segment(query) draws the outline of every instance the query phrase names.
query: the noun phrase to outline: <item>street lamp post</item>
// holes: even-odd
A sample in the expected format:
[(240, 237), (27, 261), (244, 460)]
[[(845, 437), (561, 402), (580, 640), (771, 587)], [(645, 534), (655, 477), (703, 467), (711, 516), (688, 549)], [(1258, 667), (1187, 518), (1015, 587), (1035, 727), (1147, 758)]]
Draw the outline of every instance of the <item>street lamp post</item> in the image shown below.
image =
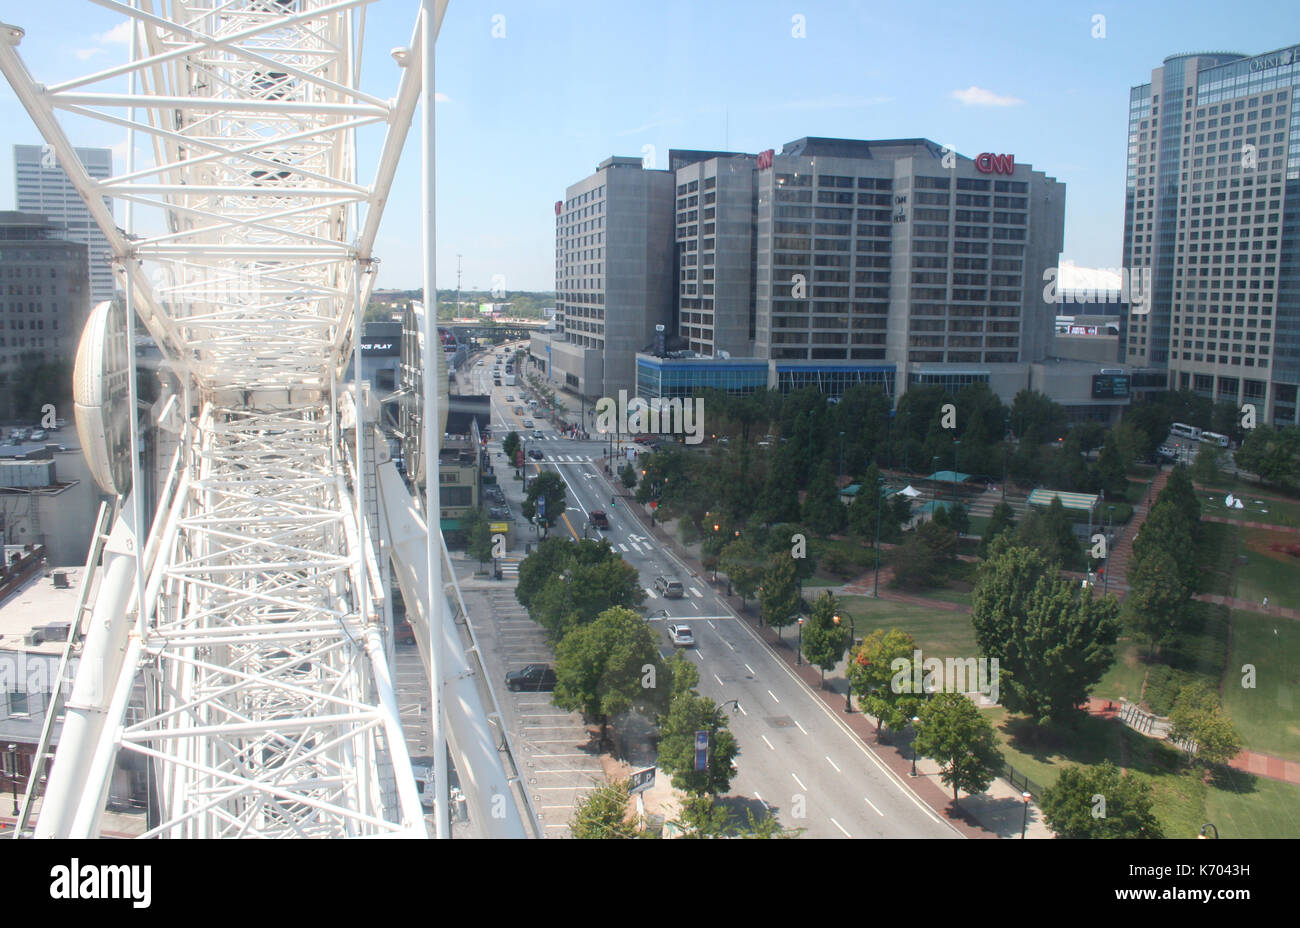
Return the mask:
[[(849, 675), (849, 662), (852, 658), (851, 654), (853, 641), (853, 632), (852, 628), (853, 622), (851, 614), (850, 617), (851, 630), (850, 635), (850, 641), (845, 669), (846, 683), (845, 713), (852, 713), (851, 692), (851, 681)], [(838, 614), (833, 616), (833, 621), (836, 626), (840, 626), (842, 622), (841, 618)]]
[(885, 483), (883, 478), (878, 478), (877, 519), (874, 548), (875, 552), (875, 581), (873, 587), (873, 598), (879, 598), (878, 588), (879, 580), (880, 554), (879, 545), (880, 545), (881, 517), (883, 506)]
[(1219, 835), (1217, 828), (1213, 823), (1206, 823), (1201, 826), (1198, 835), (1198, 839), (1208, 839), (1211, 837), (1207, 833), (1207, 829), (1213, 831), (1213, 839), (1218, 839)]
[(17, 797), (17, 783), (18, 777), (17, 754), (17, 745), (11, 743), (7, 747), (10, 763), (11, 794), (12, 798), (12, 813), (16, 818), (20, 813)]
[(1022, 793), (1022, 797), (1024, 810), (1022, 825), (1022, 839), (1026, 838), (1027, 826), (1027, 821), (1029, 804), (1032, 797), (1030, 793), (1026, 791)]
[(802, 627), (804, 623), (803, 617), (799, 617), (797, 622), (798, 626), (798, 637), (797, 660), (798, 665), (802, 665)]
[(913, 728), (912, 751), (912, 764), (909, 776), (913, 778), (917, 777), (916, 761), (917, 757), (916, 738), (917, 729), (919, 728), (919, 716), (914, 716), (911, 721)]

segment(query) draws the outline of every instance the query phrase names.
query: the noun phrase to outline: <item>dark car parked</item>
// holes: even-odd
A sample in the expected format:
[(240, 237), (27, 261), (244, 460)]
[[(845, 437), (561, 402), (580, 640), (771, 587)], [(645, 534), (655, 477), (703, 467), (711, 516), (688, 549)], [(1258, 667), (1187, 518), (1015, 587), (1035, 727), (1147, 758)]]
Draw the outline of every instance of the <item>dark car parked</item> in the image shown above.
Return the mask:
[(522, 669), (508, 672), (505, 676), (505, 681), (508, 689), (515, 692), (523, 691), (546, 692), (553, 690), (556, 684), (556, 675), (550, 666), (546, 664), (531, 664)]

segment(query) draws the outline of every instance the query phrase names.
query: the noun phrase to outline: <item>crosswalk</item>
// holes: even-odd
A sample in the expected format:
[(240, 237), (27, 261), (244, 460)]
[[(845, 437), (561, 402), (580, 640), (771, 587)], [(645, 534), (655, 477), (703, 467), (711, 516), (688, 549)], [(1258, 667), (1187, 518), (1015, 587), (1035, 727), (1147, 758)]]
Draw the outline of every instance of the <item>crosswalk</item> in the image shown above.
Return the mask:
[(501, 560), (501, 567), (503, 580), (513, 580), (518, 581), (519, 565), (524, 558), (520, 555), (506, 554)]
[(590, 455), (573, 455), (547, 454), (543, 460), (553, 462), (580, 463), (596, 463), (596, 459)]

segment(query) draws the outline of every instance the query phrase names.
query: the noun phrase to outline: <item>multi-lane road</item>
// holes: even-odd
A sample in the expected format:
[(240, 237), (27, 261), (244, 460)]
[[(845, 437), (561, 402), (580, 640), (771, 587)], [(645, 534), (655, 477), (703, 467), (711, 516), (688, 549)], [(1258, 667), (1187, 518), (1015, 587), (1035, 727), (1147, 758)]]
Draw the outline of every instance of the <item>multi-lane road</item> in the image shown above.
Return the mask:
[[(699, 668), (701, 693), (720, 703), (730, 703), (730, 726), (741, 748), (731, 792), (762, 802), (787, 827), (800, 827), (808, 837), (958, 837), (958, 833), (912, 793), (905, 781), (886, 768), (830, 708), (812, 694), (713, 590), (648, 533), (622, 500), (611, 506), (612, 488), (604, 473), (605, 442), (568, 440), (538, 419), (534, 426), (544, 437), (527, 439), (527, 448), (540, 448), (544, 459), (529, 462), (530, 471), (555, 470), (567, 487), (567, 510), (556, 530), (581, 538), (592, 509), (604, 510), (610, 522), (607, 531), (586, 527), (586, 536), (600, 535), (638, 572), (647, 595), (644, 609), (659, 633), (661, 653), (672, 653), (666, 625), (684, 622), (690, 625), (697, 646), (684, 650)], [(493, 458), (501, 472), (510, 473), (498, 444), (508, 431), (524, 432), (524, 415), (515, 415), (513, 407), (526, 404), (527, 386), (493, 387), (490, 356), (485, 366), (470, 368), (468, 385), (473, 392), (492, 396)], [(686, 593), (680, 599), (665, 599), (656, 592), (653, 581), (659, 574), (680, 580)], [(502, 480), (519, 525), (519, 483)], [(505, 402), (507, 393), (517, 397), (514, 403)]]

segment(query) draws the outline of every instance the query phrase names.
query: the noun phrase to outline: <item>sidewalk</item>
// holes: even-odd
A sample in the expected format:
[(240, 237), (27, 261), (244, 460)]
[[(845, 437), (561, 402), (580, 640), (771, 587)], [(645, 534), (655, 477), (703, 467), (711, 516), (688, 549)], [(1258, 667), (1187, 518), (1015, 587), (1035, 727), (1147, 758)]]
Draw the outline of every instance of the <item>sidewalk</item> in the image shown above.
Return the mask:
[[(843, 712), (846, 682), (841, 667), (827, 675), (825, 689), (820, 686), (820, 670), (805, 664), (797, 664), (792, 639), (779, 638), (773, 629), (757, 625), (757, 619), (743, 608), (739, 596), (725, 596), (726, 582), (709, 583), (709, 572), (668, 533), (657, 520), (652, 528), (642, 508), (629, 502), (625, 511), (633, 513), (647, 531), (667, 548), (693, 572), (698, 582), (708, 584), (739, 620), (748, 623), (751, 628), (809, 689), (838, 715), (874, 756), (907, 784), (918, 798), (966, 838), (1018, 838), (1025, 818), (1025, 805), (1019, 791), (1001, 778), (995, 779), (986, 793), (973, 796), (963, 794), (955, 807), (952, 802), (952, 791), (939, 780), (939, 765), (927, 757), (916, 762), (918, 777), (911, 779), (912, 761), (905, 733), (897, 733), (894, 745), (877, 741), (875, 720), (859, 711)], [(1031, 801), (1028, 812), (1028, 837), (1047, 838), (1052, 836), (1035, 804)], [(882, 566), (882, 590), (886, 571)], [(927, 599), (925, 605), (935, 605)]]

